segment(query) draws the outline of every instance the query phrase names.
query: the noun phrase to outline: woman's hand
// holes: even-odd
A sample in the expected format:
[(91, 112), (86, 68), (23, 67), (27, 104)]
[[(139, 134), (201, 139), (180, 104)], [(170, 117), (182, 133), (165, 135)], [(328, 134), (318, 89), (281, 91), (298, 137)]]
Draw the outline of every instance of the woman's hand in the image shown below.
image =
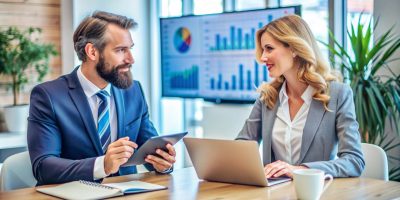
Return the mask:
[(282, 161), (279, 160), (272, 163), (268, 164), (264, 167), (264, 170), (266, 178), (274, 178), (279, 177), (284, 175), (291, 178), (293, 177), (292, 171), (296, 169), (307, 169), (307, 167), (303, 166), (294, 166)]

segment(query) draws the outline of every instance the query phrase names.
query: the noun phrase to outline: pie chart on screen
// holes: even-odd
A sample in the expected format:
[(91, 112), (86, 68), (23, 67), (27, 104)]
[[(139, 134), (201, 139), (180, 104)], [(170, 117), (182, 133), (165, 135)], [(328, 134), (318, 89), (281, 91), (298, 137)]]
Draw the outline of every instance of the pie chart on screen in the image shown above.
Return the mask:
[(191, 41), (191, 34), (188, 28), (184, 27), (180, 27), (175, 33), (174, 38), (174, 45), (177, 51), (181, 53), (184, 53), (188, 51), (190, 47)]

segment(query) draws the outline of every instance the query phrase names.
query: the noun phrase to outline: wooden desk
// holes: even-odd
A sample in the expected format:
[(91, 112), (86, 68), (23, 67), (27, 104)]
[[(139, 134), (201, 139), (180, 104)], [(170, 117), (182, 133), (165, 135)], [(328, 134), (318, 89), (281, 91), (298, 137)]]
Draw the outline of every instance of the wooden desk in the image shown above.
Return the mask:
[[(153, 172), (109, 178), (105, 179), (105, 182), (117, 182), (135, 180), (140, 180), (158, 184), (168, 186), (168, 190), (159, 191), (140, 194), (128, 195), (117, 198), (120, 199), (189, 199), (280, 199), (296, 199), (293, 181), (270, 187), (260, 187), (230, 184), (222, 183), (199, 181), (193, 168), (178, 169), (170, 175), (157, 175)], [(360, 178), (339, 178), (334, 181), (320, 199), (332, 199), (336, 200), (353, 199), (391, 199), (400, 197), (400, 182), (387, 182), (379, 180)], [(4, 193), (0, 193), (0, 199), (55, 199), (52, 197), (36, 192), (34, 188), (27, 188)]]

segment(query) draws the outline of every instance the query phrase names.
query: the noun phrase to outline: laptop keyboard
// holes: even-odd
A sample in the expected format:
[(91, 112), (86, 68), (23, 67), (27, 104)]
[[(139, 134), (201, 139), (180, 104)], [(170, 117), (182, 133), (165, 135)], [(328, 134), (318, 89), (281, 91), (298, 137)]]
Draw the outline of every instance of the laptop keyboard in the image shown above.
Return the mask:
[(268, 186), (270, 186), (281, 183), (286, 182), (291, 180), (291, 178), (287, 177), (279, 177), (275, 178), (267, 178), (268, 184)]
[(267, 178), (268, 181), (274, 181), (283, 180), (287, 180), (291, 178), (288, 177), (279, 177), (275, 178)]

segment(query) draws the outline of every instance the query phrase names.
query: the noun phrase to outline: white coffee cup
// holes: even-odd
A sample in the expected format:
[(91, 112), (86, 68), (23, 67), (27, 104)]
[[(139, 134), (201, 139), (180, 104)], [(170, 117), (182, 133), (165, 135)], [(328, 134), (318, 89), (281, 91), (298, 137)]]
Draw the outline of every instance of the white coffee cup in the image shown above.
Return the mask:
[[(293, 171), (293, 178), (295, 186), (297, 197), (298, 199), (311, 200), (315, 200), (319, 199), (322, 194), (331, 183), (333, 179), (332, 175), (327, 174), (325, 175), (324, 171), (316, 169), (299, 169)], [(327, 177), (330, 180), (324, 185), (324, 181)]]

